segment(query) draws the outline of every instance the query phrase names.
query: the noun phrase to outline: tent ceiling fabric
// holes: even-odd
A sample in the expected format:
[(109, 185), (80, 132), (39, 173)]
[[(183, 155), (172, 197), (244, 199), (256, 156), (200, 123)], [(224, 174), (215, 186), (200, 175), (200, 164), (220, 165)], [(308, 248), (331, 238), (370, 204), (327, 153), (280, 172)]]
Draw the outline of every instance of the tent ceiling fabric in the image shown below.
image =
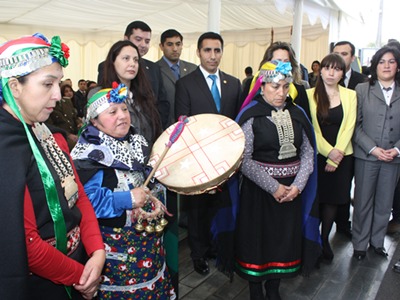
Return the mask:
[[(198, 36), (207, 30), (209, 1), (221, 1), (220, 30), (225, 42), (224, 57), (221, 67), (227, 72), (241, 78), (244, 69), (248, 64), (256, 68), (270, 40), (291, 41), (291, 27), (296, 13), (294, 7), (297, 0), (93, 0), (0, 0), (0, 43), (21, 36), (41, 32), (48, 37), (59, 34), (71, 49), (71, 64), (65, 71), (66, 76), (77, 80), (81, 78), (92, 79), (97, 78), (97, 64), (103, 60), (112, 44), (116, 41), (122, 39), (127, 24), (134, 20), (141, 20), (149, 24), (153, 31), (150, 50), (146, 58), (155, 61), (162, 56), (158, 46), (160, 34), (166, 29), (173, 28), (184, 34), (184, 47), (182, 59), (197, 63), (196, 46)], [(364, 0), (302, 0), (304, 9), (302, 33), (302, 51), (298, 54), (301, 61), (308, 65), (315, 59), (321, 59), (328, 51), (329, 35), (327, 27), (331, 17), (331, 12), (341, 10), (341, 14), (359, 18), (357, 6), (361, 8)]]
[[(84, 0), (22, 0), (8, 1), (0, 0), (1, 9), (0, 24), (15, 25), (26, 25), (56, 28), (56, 27), (88, 33), (121, 33), (132, 20), (142, 20), (149, 23), (156, 35), (167, 29), (173, 27), (183, 33), (202, 32), (207, 31), (208, 5), (210, 0), (139, 0), (97, 0), (92, 1)], [(221, 0), (221, 31), (235, 31), (261, 28), (282, 27), (291, 26), (293, 19), (293, 9), (295, 0)], [(312, 26), (319, 19), (325, 29), (329, 19), (329, 9), (339, 9), (334, 0), (304, 0), (304, 11), (310, 18), (304, 18), (303, 24)]]

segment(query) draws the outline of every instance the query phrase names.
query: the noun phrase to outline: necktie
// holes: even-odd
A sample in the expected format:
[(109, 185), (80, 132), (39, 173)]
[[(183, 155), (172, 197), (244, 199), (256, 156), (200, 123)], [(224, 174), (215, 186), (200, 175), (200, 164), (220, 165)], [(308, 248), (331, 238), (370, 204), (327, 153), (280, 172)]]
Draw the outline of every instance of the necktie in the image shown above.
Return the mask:
[(392, 106), (390, 105), (392, 94), (390, 92), (392, 89), (392, 87), (382, 87), (383, 92), (385, 99), (386, 104), (389, 106)]
[(215, 75), (210, 75), (208, 76), (213, 82), (212, 81), (211, 91), (212, 95), (217, 108), (217, 111), (220, 112), (220, 96), (218, 88), (216, 82), (217, 76)]
[(175, 64), (171, 66), (171, 69), (177, 81), (180, 78), (179, 67), (177, 64)]

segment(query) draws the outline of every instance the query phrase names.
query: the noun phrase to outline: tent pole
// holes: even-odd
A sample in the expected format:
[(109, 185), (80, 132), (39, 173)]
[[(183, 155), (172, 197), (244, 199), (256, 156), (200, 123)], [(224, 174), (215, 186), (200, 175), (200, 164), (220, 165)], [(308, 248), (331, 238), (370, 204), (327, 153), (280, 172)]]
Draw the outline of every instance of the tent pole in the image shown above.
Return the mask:
[(215, 33), (220, 33), (220, 28), (221, 8), (221, 0), (209, 0), (208, 13), (208, 31), (217, 32)]
[(295, 51), (297, 60), (300, 58), (302, 29), (303, 8), (304, 4), (304, 0), (296, 0), (295, 3), (294, 11), (293, 28), (291, 40), (291, 44), (294, 51)]
[(376, 41), (375, 43), (376, 47), (380, 48), (382, 45), (382, 29), (383, 11), (384, 1), (382, 0), (380, 0), (379, 14), (378, 21), (378, 28), (377, 32)]

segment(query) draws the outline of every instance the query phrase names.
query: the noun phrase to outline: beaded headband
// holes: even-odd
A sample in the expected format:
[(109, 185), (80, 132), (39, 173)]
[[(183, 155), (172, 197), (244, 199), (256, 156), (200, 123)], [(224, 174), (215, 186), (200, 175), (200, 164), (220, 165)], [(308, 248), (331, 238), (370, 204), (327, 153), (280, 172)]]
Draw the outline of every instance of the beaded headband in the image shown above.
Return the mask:
[(95, 118), (101, 113), (109, 107), (111, 103), (123, 103), (127, 99), (128, 95), (128, 90), (124, 84), (119, 84), (113, 81), (113, 88), (102, 89), (94, 94), (89, 100), (87, 104), (87, 121)]
[(262, 82), (265, 83), (270, 83), (272, 82), (277, 83), (281, 80), (285, 80), (286, 82), (291, 83), (293, 79), (291, 71), (292, 69), (290, 62), (285, 62), (274, 60), (263, 65), (263, 69), (261, 70), (260, 71), (260, 76), (263, 76)]
[(34, 34), (36, 35), (21, 38), (7, 42), (0, 46), (0, 78), (7, 78), (26, 75), (41, 68), (49, 65), (55, 62), (59, 62), (63, 68), (68, 65), (69, 51), (69, 47), (62, 43), (59, 36), (53, 37), (51, 43), (48, 42), (47, 38), (40, 34)]
[[(44, 188), (47, 203), (51, 217), (54, 223), (54, 230), (56, 241), (56, 248), (63, 253), (67, 253), (66, 228), (64, 217), (63, 215), (55, 181), (26, 123), (14, 98), (9, 85), (9, 81), (11, 77), (17, 77), (26, 75), (51, 64), (57, 61), (63, 67), (68, 66), (69, 48), (64, 44), (62, 44), (58, 36), (53, 37), (51, 43), (41, 34), (37, 33), (32, 36), (28, 36), (6, 42), (0, 46), (0, 105), (2, 104), (3, 98), (16, 117), (21, 121), (28, 139), (31, 149), (36, 161)], [(68, 294), (71, 295), (71, 287), (66, 287)]]

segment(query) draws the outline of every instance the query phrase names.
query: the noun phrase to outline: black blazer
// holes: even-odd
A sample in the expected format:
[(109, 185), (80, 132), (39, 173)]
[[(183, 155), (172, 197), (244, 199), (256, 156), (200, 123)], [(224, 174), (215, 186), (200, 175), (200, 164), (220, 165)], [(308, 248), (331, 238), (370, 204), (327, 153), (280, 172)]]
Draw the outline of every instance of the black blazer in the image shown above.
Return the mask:
[(73, 104), (77, 111), (77, 116), (80, 117), (85, 117), (85, 109), (87, 102), (86, 95), (84, 94), (79, 90), (74, 93), (74, 97), (73, 100), (74, 100)]
[[(167, 94), (164, 88), (161, 72), (159, 66), (155, 63), (145, 59), (141, 59), (140, 67), (144, 68), (145, 73), (150, 82), (151, 86), (157, 102), (157, 106), (160, 116), (163, 128), (164, 130), (168, 124), (169, 119), (169, 115), (170, 109), (170, 104), (167, 98)], [(98, 84), (102, 84), (104, 69), (104, 61), (98, 65), (98, 76), (97, 80)]]
[(300, 84), (295, 84), (294, 82), (294, 86), (296, 87), (298, 94), (296, 98), (292, 100), (294, 101), (293, 102), (302, 108), (305, 112), (310, 121), (311, 119), (311, 115), (308, 100), (308, 98), (304, 85)]
[(183, 77), (176, 82), (175, 107), (175, 114), (176, 118), (182, 115), (190, 116), (205, 113), (209, 113), (222, 114), (234, 120), (241, 106), (240, 98), (241, 90), (241, 85), (240, 80), (219, 70), (219, 74), (221, 87), (221, 111), (218, 112), (213, 98), (204, 76), (199, 67), (197, 67), (195, 71)]
[(360, 73), (353, 70), (352, 70), (350, 79), (349, 80), (347, 88), (354, 90), (355, 90), (355, 87), (360, 83), (366, 82), (368, 79), (368, 77), (363, 74)]

